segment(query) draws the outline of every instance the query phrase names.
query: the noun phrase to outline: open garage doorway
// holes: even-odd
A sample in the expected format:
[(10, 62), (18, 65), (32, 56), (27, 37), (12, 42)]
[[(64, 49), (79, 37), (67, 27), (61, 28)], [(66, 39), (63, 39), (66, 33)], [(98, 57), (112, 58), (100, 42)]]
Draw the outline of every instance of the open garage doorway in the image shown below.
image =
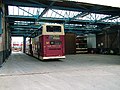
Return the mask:
[(11, 44), (12, 49), (12, 53), (23, 52), (23, 37), (12, 37)]

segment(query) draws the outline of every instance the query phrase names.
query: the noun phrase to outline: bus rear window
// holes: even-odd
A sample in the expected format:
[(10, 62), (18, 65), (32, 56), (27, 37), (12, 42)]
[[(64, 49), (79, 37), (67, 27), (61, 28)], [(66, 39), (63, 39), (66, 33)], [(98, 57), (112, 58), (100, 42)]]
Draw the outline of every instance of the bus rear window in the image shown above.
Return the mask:
[(45, 31), (50, 32), (61, 32), (61, 27), (59, 26), (47, 26), (46, 28), (47, 30)]

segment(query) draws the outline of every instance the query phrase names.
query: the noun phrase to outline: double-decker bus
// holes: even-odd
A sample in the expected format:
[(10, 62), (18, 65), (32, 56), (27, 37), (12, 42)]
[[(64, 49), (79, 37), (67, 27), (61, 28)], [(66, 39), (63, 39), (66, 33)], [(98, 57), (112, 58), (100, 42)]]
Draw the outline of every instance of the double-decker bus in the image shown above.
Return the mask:
[(64, 26), (59, 24), (44, 24), (40, 29), (42, 32), (42, 34), (34, 38), (32, 38), (32, 47), (31, 45), (32, 49), (32, 55), (42, 60), (49, 59), (64, 59), (65, 57), (65, 47), (64, 36), (65, 38), (64, 34), (65, 36), (64, 30)]
[(22, 44), (21, 44), (18, 42), (13, 42), (12, 47), (12, 51), (17, 52), (22, 51)]

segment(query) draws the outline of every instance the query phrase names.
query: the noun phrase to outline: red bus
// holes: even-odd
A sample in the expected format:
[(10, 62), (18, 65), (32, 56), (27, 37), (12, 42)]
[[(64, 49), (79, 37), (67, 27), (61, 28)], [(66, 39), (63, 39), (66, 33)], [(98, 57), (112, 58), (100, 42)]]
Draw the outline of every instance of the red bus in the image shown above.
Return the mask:
[(65, 38), (64, 34), (65, 36), (64, 30), (64, 26), (59, 24), (46, 24), (42, 25), (42, 26), (40, 30), (42, 31), (42, 34), (41, 35), (34, 38), (32, 38), (32, 52), (33, 56), (34, 56), (42, 60), (47, 59), (64, 59), (65, 57), (65, 47), (64, 36)]
[(13, 42), (12, 47), (12, 51), (17, 52), (22, 51), (22, 44), (20, 44), (17, 42)]

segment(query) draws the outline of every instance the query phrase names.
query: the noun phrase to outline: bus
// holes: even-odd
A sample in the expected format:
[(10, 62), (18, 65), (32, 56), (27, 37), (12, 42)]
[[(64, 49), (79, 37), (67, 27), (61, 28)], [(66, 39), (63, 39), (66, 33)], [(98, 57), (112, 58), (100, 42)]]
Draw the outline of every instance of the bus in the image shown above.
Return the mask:
[(65, 59), (65, 40), (64, 42), (65, 35), (64, 30), (64, 26), (60, 24), (45, 24), (39, 29), (43, 32), (40, 33), (42, 34), (34, 38), (32, 38), (31, 43), (32, 41), (31, 49), (33, 50), (30, 50), (32, 55), (42, 60), (49, 59)]
[(17, 52), (22, 51), (22, 44), (21, 44), (18, 42), (13, 42), (12, 46), (12, 50), (13, 52)]

